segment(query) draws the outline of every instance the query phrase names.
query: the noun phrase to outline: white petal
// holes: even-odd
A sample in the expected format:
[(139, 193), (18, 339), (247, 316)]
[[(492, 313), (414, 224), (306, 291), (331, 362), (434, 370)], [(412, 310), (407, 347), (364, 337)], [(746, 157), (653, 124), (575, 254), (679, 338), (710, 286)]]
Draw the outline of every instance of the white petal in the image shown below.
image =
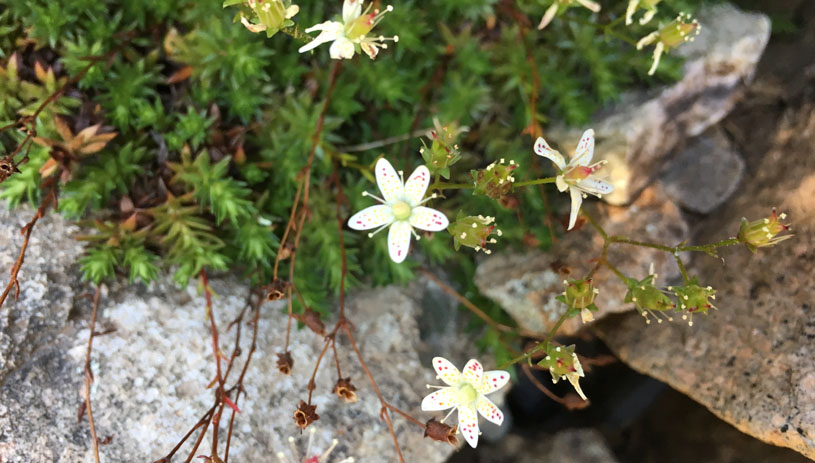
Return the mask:
[(636, 10), (640, 0), (629, 0), (629, 2), (626, 11), (626, 15), (625, 24), (628, 25), (632, 24), (632, 18)]
[(489, 394), (498, 390), (505, 386), (511, 378), (507, 371), (497, 370), (492, 371), (486, 371), (479, 391), (482, 394)]
[(563, 175), (558, 175), (556, 178), (556, 185), (559, 191), (562, 192), (566, 191), (569, 187), (568, 185), (565, 181)]
[(428, 168), (423, 165), (416, 168), (405, 183), (404, 188), (405, 197), (412, 206), (419, 204), (424, 197), (430, 181), (430, 174)]
[(471, 405), (466, 406), (461, 406), (458, 408), (459, 426), (459, 430), (469, 445), (473, 448), (477, 446), (479, 431), (477, 414), (475, 406)]
[(500, 409), (486, 397), (480, 396), (477, 401), (477, 410), (482, 417), (491, 422), (500, 426), (503, 422), (504, 416)]
[(421, 404), (422, 411), (435, 411), (446, 410), (456, 406), (454, 388), (446, 387), (437, 390), (430, 394), (425, 396)]
[(286, 19), (289, 19), (293, 17), (299, 13), (299, 6), (297, 5), (292, 5), (286, 9), (285, 16)]
[(603, 195), (610, 194), (615, 189), (612, 185), (605, 181), (599, 179), (589, 178), (591, 177), (579, 181), (578, 188), (590, 194), (595, 195)]
[(364, 209), (353, 215), (348, 221), (348, 226), (355, 230), (367, 230), (379, 227), (388, 223), (393, 222), (394, 218), (390, 206), (379, 204)]
[(388, 246), (390, 258), (396, 263), (400, 263), (404, 261), (409, 251), (411, 235), (411, 229), (409, 223), (406, 221), (396, 221), (390, 227), (388, 237)]
[(478, 360), (474, 359), (470, 359), (465, 366), (462, 372), (462, 380), (469, 382), (473, 385), (477, 387), (481, 385), (484, 371), (482, 366)]
[(664, 50), (664, 45), (661, 41), (656, 44), (653, 56), (653, 62), (651, 67), (648, 72), (648, 75), (653, 75), (657, 68), (660, 61), (661, 56)]
[(558, 3), (554, 2), (546, 11), (541, 20), (537, 28), (540, 30), (544, 29), (552, 20), (555, 16), (557, 12), (558, 8)]
[(378, 186), (384, 199), (388, 202), (402, 199), (404, 190), (403, 184), (401, 179), (391, 164), (385, 158), (380, 158), (375, 167), (375, 173)]
[(577, 0), (581, 5), (595, 13), (600, 12), (601, 8), (600, 4), (590, 0)]
[(363, 41), (360, 45), (361, 48), (369, 57), (372, 60), (376, 59), (379, 49), (376, 43)]
[(533, 148), (534, 151), (537, 155), (545, 157), (554, 163), (558, 169), (563, 170), (566, 166), (564, 158), (558, 151), (552, 149), (542, 137), (539, 137), (536, 141)]
[(570, 189), (571, 203), (571, 207), (569, 225), (567, 230), (571, 230), (574, 226), (582, 203), (582, 192), (578, 188), (572, 187)]
[(343, 10), (342, 15), (344, 23), (347, 24), (357, 19), (361, 15), (362, 7), (362, 0), (345, 0), (343, 4)]
[(593, 129), (589, 129), (584, 132), (578, 145), (575, 151), (575, 153), (570, 163), (582, 166), (588, 166), (593, 158), (595, 141), (594, 138), (594, 133)]
[(451, 386), (455, 386), (460, 382), (461, 374), (457, 368), (448, 360), (442, 357), (435, 357), (433, 360), (433, 366), (439, 378), (446, 384)]
[(335, 39), (330, 48), (329, 52), (332, 59), (349, 59), (353, 58), (355, 50), (353, 42), (344, 37), (340, 36)]
[(580, 376), (576, 373), (571, 373), (566, 375), (568, 380), (572, 385), (581, 398), (585, 401), (587, 398), (583, 392), (579, 384), (579, 380)]
[(298, 53), (303, 53), (311, 50), (322, 44), (334, 41), (337, 37), (338, 33), (336, 26), (342, 24), (334, 22), (329, 21), (313, 26), (305, 31), (310, 32), (321, 30), (322, 32), (310, 42), (298, 49)]
[(409, 221), (413, 227), (423, 230), (435, 232), (445, 230), (449, 225), (449, 221), (444, 214), (434, 209), (422, 206), (413, 208)]

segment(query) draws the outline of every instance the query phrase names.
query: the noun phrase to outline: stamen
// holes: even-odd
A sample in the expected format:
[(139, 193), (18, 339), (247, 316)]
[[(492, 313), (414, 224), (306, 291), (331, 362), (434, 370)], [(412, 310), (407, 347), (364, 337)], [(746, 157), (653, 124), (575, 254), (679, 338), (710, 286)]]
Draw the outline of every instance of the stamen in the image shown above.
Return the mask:
[(373, 232), (368, 233), (368, 237), (370, 238), (372, 237), (384, 229), (390, 226), (392, 224), (388, 223), (381, 226), (376, 230)]
[(457, 410), (457, 407), (452, 407), (450, 411), (441, 421), (441, 423), (444, 423), (445, 420), (450, 417), (450, 416), (453, 412)]
[(375, 195), (373, 195), (367, 192), (368, 191), (363, 191), (361, 196), (365, 196), (370, 197), (380, 202), (381, 203), (385, 204), (386, 202), (385, 200)]
[(295, 461), (300, 461), (301, 459), (294, 443), (295, 441), (294, 437), (289, 437), (288, 440), (289, 446), (293, 457), (294, 457)]
[(435, 192), (428, 197), (418, 203), (417, 206), (420, 205), (421, 205), (429, 201), (438, 197), (438, 196)]
[(307, 445), (306, 456), (310, 455), (313, 443), (315, 432), (316, 434), (316, 429), (313, 425), (309, 430), (309, 436)]
[(320, 456), (318, 462), (323, 463), (327, 460), (328, 457), (337, 445), (338, 444), (338, 440), (333, 438), (331, 446)]

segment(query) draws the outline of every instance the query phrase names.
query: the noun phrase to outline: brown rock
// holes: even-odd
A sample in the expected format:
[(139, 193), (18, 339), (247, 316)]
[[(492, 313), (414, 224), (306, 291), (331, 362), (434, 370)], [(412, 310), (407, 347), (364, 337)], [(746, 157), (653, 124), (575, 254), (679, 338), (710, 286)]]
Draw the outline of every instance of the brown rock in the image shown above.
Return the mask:
[(815, 163), (812, 148), (815, 144), (815, 105), (807, 103), (796, 110), (788, 111), (773, 141), (773, 145), (746, 181), (743, 188), (725, 211), (704, 221), (697, 242), (709, 242), (736, 234), (742, 215), (753, 220), (768, 215), (774, 205), (786, 212), (796, 235), (793, 239), (753, 254), (743, 247), (724, 248), (720, 254), (726, 262), (700, 255), (691, 271), (698, 274), (702, 283), (718, 289), (717, 310), (706, 317), (698, 317), (692, 328), (682, 324), (645, 329), (640, 317), (633, 314), (605, 321), (597, 326), (600, 335), (623, 360), (638, 370), (662, 380), (706, 406), (715, 414), (744, 432), (772, 444), (791, 448), (810, 458), (815, 458), (815, 313)]

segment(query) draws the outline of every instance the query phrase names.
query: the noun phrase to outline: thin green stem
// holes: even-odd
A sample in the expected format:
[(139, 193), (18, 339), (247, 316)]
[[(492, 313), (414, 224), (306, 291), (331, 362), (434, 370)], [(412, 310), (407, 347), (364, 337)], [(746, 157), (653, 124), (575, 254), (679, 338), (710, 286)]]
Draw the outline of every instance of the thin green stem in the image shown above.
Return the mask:
[(723, 247), (740, 244), (742, 242), (737, 238), (729, 238), (718, 242), (705, 245), (687, 246), (681, 246), (677, 248), (680, 251), (695, 251), (706, 252), (708, 253), (720, 247)]
[(437, 181), (430, 185), (429, 189), (431, 190), (436, 189), (434, 190), (457, 189), (471, 189), (475, 186), (471, 183), (453, 183), (439, 182)]
[(633, 240), (620, 236), (612, 236), (608, 239), (613, 243), (619, 243), (651, 248), (671, 253), (674, 253), (677, 249), (676, 247), (672, 247), (648, 242)]
[(683, 262), (678, 252), (674, 252), (673, 255), (679, 269), (686, 284), (690, 282), (690, 280), (687, 272)]
[(556, 333), (568, 317), (568, 310), (565, 310), (556, 323), (541, 342), (531, 349), (516, 357), (500, 366), (499, 369), (503, 369), (520, 361), (525, 360), (529, 360), (532, 355), (542, 350), (546, 350), (550, 344)]
[(623, 273), (607, 260), (603, 260), (603, 264), (613, 272), (623, 283), (627, 283), (628, 279)]
[(544, 178), (518, 182), (514, 183), (513, 186), (514, 188), (518, 188), (527, 186), (543, 184), (548, 184), (555, 183), (557, 177), (548, 177)]

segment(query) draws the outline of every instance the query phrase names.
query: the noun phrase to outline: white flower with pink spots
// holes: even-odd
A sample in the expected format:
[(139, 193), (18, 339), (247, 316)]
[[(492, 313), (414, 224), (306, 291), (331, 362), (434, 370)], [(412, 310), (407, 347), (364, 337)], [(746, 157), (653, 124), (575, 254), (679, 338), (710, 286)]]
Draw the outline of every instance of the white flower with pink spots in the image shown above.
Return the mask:
[(437, 356), (433, 360), (433, 366), (437, 374), (437, 378), (449, 386), (427, 386), (439, 389), (424, 398), (421, 405), (423, 411), (438, 411), (452, 409), (442, 422), (454, 411), (458, 410), (458, 430), (470, 446), (476, 448), (479, 434), (478, 413), (487, 420), (498, 425), (502, 424), (504, 417), (500, 409), (485, 396), (502, 388), (508, 383), (510, 376), (508, 372), (500, 370), (484, 371), (482, 365), (475, 359), (469, 360), (461, 373), (450, 361)]
[(353, 215), (348, 222), (349, 227), (355, 230), (368, 230), (376, 228), (374, 232), (369, 233), (369, 238), (389, 226), (388, 243), (389, 257), (398, 264), (404, 261), (409, 251), (411, 234), (420, 239), (413, 228), (434, 232), (446, 229), (449, 224), (447, 217), (440, 211), (421, 205), (437, 196), (434, 194), (424, 199), (430, 180), (430, 173), (426, 166), (417, 167), (405, 182), (401, 170), (398, 174), (388, 161), (382, 158), (375, 165), (375, 175), (382, 197), (377, 197), (366, 192), (362, 195), (372, 197), (383, 204), (371, 206)]

